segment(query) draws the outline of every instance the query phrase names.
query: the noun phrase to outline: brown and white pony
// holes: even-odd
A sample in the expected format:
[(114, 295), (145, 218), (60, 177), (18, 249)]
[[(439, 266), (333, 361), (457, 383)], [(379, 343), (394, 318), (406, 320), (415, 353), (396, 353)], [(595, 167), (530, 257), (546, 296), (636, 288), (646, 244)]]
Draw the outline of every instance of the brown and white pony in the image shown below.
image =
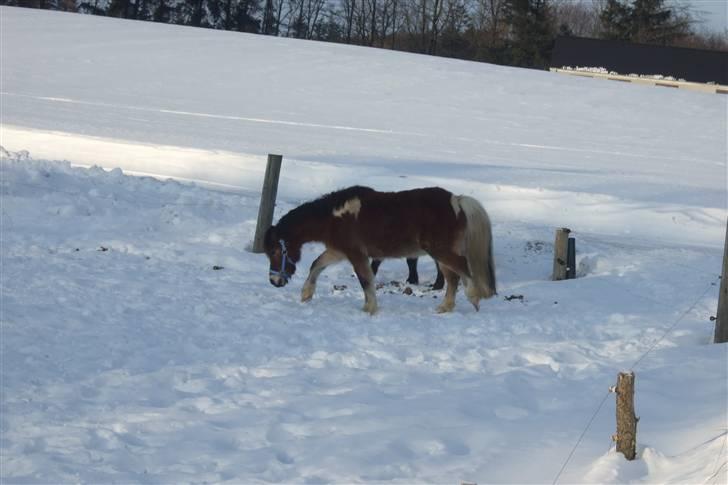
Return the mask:
[(468, 299), (478, 311), (480, 300), (496, 294), (495, 270), (492, 249), (492, 235), (489, 217), (479, 202), (472, 197), (455, 195), (444, 189), (436, 187), (394, 192), (378, 192), (368, 187), (354, 186), (321, 197), (291, 210), (266, 232), (264, 244), (270, 263), (269, 276), (271, 284), (277, 287), (284, 287), (296, 270), (296, 263), (300, 260), (302, 244), (309, 242), (322, 242), (327, 248), (313, 263), (302, 289), (301, 299), (306, 302), (313, 297), (318, 276), (329, 265), (347, 259), (353, 266), (365, 295), (364, 311), (374, 314), (377, 310), (374, 276), (368, 258), (380, 259), (409, 257), (428, 253), (439, 265), (448, 283), (444, 300), (437, 309), (439, 313), (453, 310), (459, 280), (463, 279)]

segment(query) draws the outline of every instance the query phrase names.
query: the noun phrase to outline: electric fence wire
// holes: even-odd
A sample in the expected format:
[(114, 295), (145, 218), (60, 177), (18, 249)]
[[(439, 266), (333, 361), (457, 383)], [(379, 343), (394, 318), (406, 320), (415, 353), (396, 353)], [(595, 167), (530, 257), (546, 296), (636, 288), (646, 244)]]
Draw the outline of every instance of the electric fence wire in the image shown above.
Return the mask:
[[(661, 336), (653, 342), (650, 346), (632, 365), (629, 369), (632, 371), (666, 338), (699, 303), (715, 285), (715, 281), (720, 277), (716, 277), (710, 283), (706, 289), (700, 295), (673, 323)], [(553, 481), (552, 485), (556, 484), (568, 465), (577, 449), (599, 413), (611, 392), (610, 389), (602, 399), (586, 425)]]

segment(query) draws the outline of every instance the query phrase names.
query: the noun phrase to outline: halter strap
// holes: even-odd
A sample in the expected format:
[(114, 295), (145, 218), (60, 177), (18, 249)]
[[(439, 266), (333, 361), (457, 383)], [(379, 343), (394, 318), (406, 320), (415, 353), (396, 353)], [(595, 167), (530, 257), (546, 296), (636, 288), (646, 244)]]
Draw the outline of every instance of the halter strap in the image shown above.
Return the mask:
[(281, 266), (279, 271), (269, 270), (269, 276), (278, 276), (282, 278), (286, 283), (290, 280), (290, 275), (286, 272), (287, 254), (287, 249), (284, 240), (280, 238), (279, 243), (281, 250), (282, 257), (281, 262)]

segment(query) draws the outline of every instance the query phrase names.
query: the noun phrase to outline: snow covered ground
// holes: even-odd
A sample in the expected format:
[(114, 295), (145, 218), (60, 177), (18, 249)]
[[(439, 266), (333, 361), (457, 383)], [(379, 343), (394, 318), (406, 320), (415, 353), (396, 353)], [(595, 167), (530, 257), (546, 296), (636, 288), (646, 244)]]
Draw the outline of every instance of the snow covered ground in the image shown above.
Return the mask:
[[(14, 8), (0, 7), (1, 64), (0, 191), (2, 204), (0, 478), (5, 483), (111, 482), (350, 483), (552, 483), (727, 483), (727, 346), (711, 344), (726, 220), (726, 97), (617, 83), (369, 49)], [(380, 312), (372, 318), (360, 311), (362, 295), (350, 268), (342, 264), (323, 273), (313, 302), (299, 303), (300, 276), (283, 290), (267, 283), (267, 258), (245, 251), (253, 235), (266, 153), (285, 155), (276, 218), (308, 198), (357, 182), (389, 190), (436, 184), (480, 199), (493, 218), (499, 294), (474, 312), (461, 295), (455, 313), (440, 316), (433, 311), (442, 295), (423, 285), (404, 295), (405, 262), (388, 260), (379, 271)], [(614, 396), (606, 394), (620, 370), (636, 371), (639, 460), (629, 463), (613, 451)], [(549, 282), (555, 227), (570, 226), (577, 240), (578, 280)], [(423, 257), (419, 269), (425, 284), (434, 278), (434, 264)], [(307, 267), (321, 248), (306, 247), (301, 268)]]

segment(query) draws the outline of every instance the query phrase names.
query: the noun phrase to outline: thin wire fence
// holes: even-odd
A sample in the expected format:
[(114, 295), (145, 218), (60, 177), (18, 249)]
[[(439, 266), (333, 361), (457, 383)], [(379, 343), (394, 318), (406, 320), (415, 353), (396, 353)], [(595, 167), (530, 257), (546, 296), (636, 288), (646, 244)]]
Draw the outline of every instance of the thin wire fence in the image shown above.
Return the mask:
[[(703, 292), (693, 302), (667, 329), (660, 337), (656, 339), (640, 357), (630, 366), (629, 370), (632, 371), (677, 327), (689, 313), (693, 311), (700, 301), (702, 301), (711, 289), (712, 289), (720, 278), (719, 276), (714, 278)], [(573, 456), (583, 440), (608, 398), (612, 391), (610, 389), (602, 399), (587, 423), (553, 481), (552, 485), (556, 484), (563, 473), (566, 469)]]

